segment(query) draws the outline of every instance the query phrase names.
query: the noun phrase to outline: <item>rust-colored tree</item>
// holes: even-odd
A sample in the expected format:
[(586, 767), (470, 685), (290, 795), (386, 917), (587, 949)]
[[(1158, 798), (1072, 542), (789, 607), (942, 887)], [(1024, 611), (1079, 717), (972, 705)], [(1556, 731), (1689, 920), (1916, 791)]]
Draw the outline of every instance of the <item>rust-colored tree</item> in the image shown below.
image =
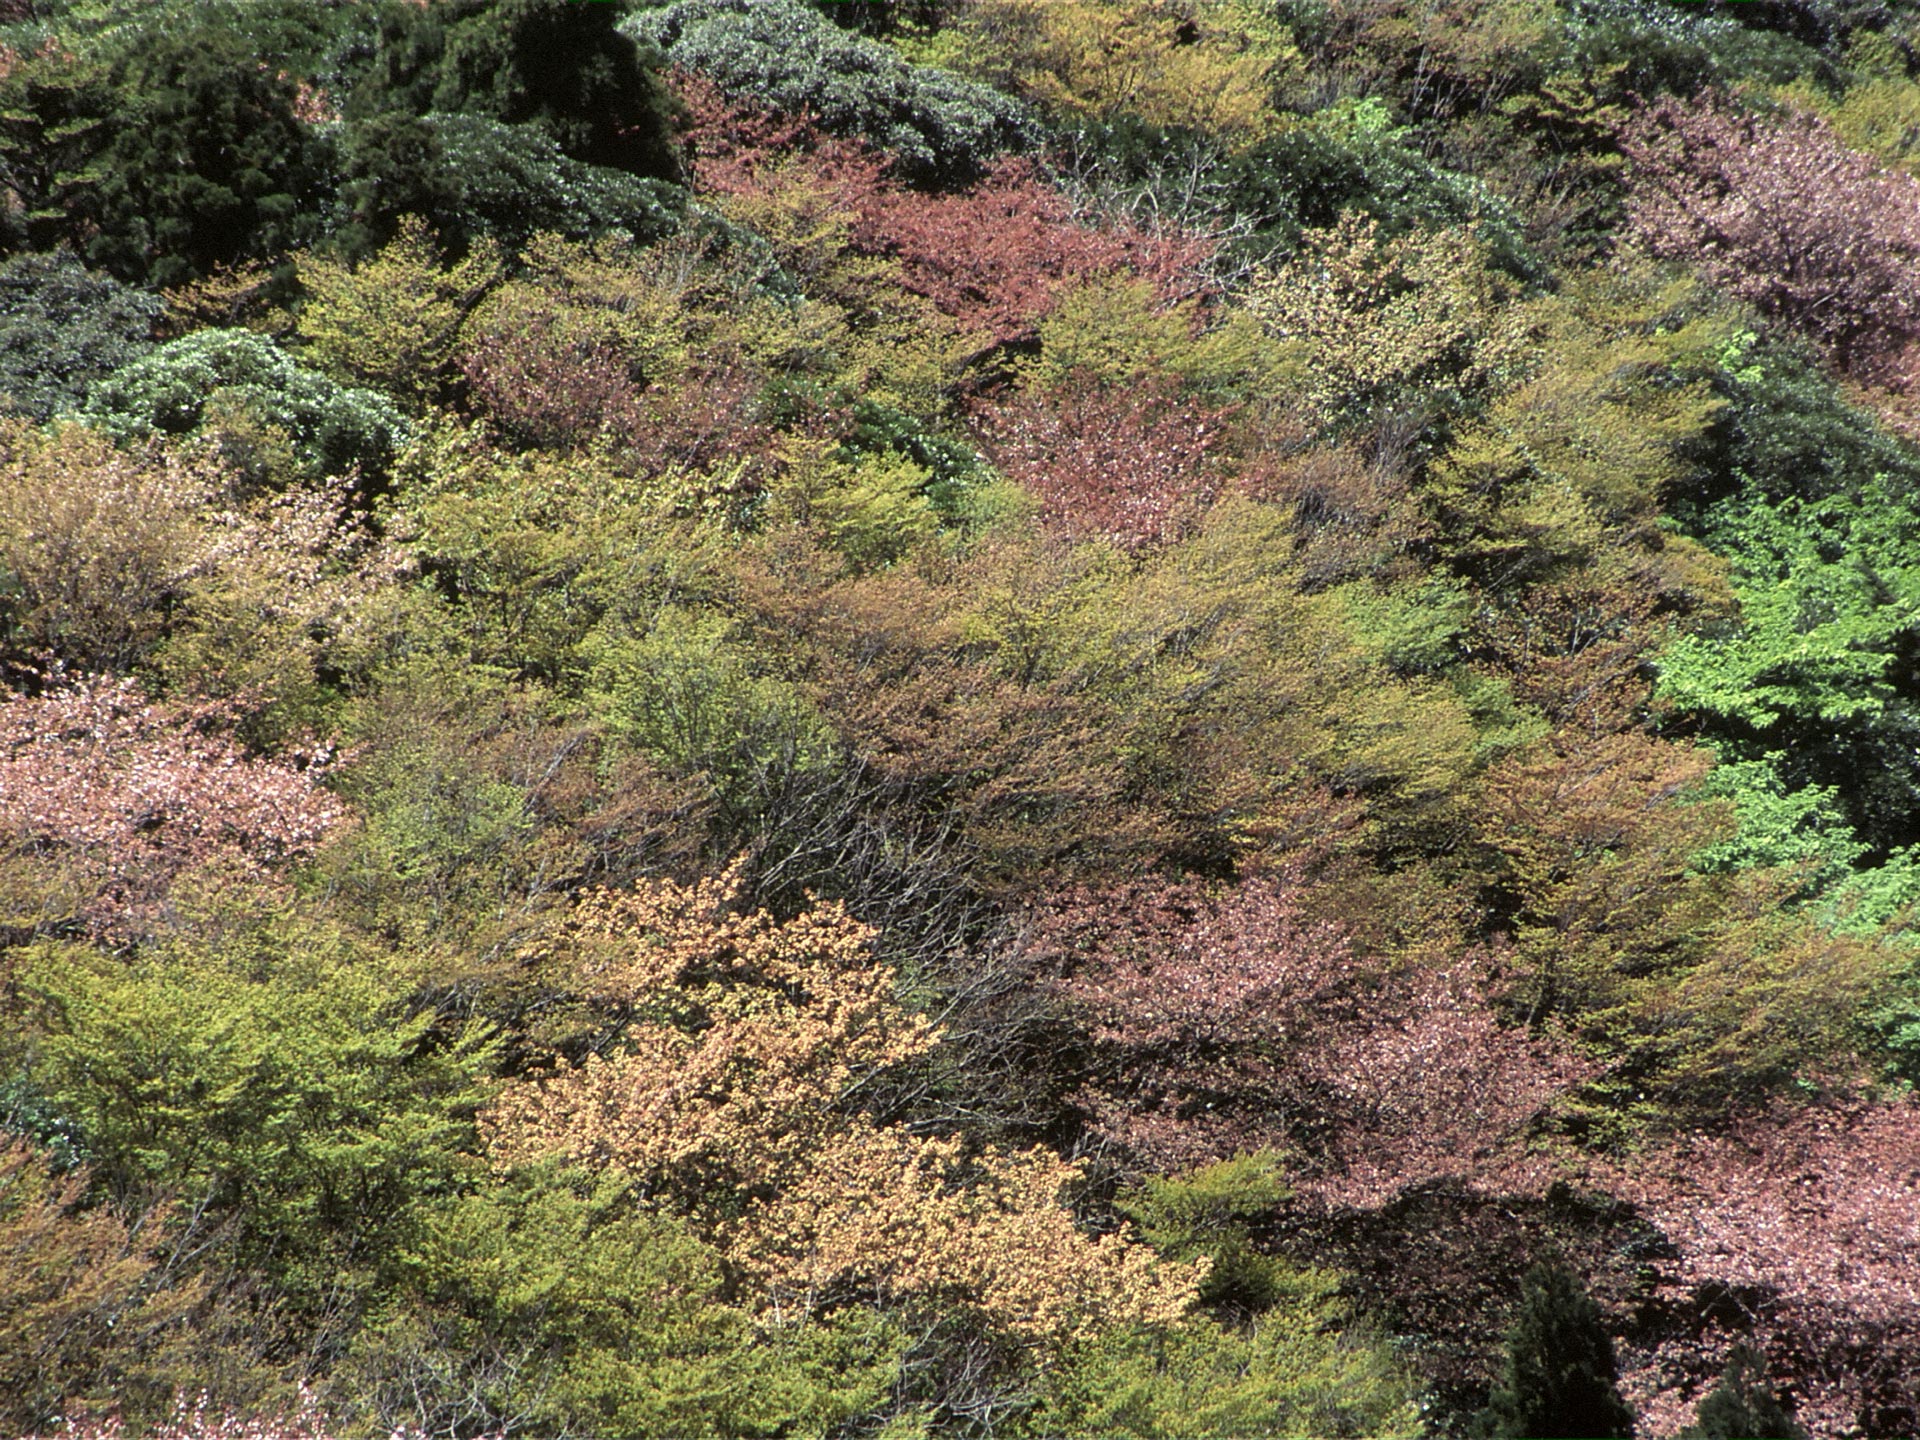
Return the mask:
[(872, 932), (829, 903), (787, 922), (735, 908), (739, 877), (732, 873), (691, 887), (660, 883), (587, 897), (555, 934), (553, 953), (585, 991), (636, 1016), (616, 1048), (543, 1078), (513, 1083), (480, 1120), (492, 1158), (503, 1167), (551, 1156), (632, 1178), (641, 1193), (685, 1216), (750, 1283), (764, 1304), (802, 1312), (854, 1296), (889, 1305), (959, 1307), (1013, 1342), (1061, 1343), (1106, 1325), (1170, 1323), (1186, 1310), (1204, 1266), (1162, 1265), (1126, 1236), (1081, 1234), (1059, 1197), (1079, 1170), (1042, 1151), (1011, 1153), (880, 1124), (859, 1109), (864, 1091), (887, 1069), (928, 1055), (939, 1031), (893, 999), (894, 972), (871, 961)]
[(850, 142), (825, 138), (803, 118), (772, 117), (733, 105), (707, 83), (691, 79), (680, 87), (694, 118), (689, 133), (698, 187), (732, 201), (751, 200), (793, 182), (795, 166), (847, 221), (851, 246), (861, 255), (895, 262), (894, 278), (908, 293), (925, 298), (987, 348), (1033, 339), (1036, 326), (1072, 288), (1099, 274), (1125, 274), (1150, 281), (1166, 301), (1204, 289), (1200, 271), (1213, 252), (1211, 242), (1184, 234), (1155, 235), (1125, 222), (1102, 227), (1077, 218), (1066, 198), (1045, 184), (1028, 162), (999, 161), (976, 186), (944, 195), (911, 190), (892, 179), (885, 158)]

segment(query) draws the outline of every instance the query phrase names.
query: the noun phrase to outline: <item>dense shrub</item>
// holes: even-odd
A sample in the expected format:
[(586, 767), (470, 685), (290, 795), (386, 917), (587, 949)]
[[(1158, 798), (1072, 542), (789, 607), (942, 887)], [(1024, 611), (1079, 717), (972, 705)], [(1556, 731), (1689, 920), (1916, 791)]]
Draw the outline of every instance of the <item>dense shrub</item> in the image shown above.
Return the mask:
[(340, 474), (355, 466), (369, 483), (379, 480), (403, 431), (403, 421), (389, 400), (376, 392), (346, 387), (301, 366), (268, 338), (243, 328), (206, 330), (172, 341), (91, 385), (81, 416), (122, 440), (135, 440), (156, 432), (179, 435), (193, 432), (212, 412), (226, 422), (236, 410), (284, 434), (296, 465), (309, 474)]
[(0, 392), (8, 409), (42, 420), (75, 406), (84, 396), (89, 384), (150, 350), (153, 328), (162, 307), (157, 300), (84, 268), (70, 250), (54, 254), (20, 256), (0, 267)]
[(1571, 6), (1573, 67), (1592, 74), (1618, 65), (1621, 85), (1627, 93), (1693, 95), (1708, 87), (1748, 81), (1777, 84), (1802, 79), (1831, 80), (1835, 67), (1820, 50), (1787, 33), (1741, 24), (1745, 8), (1705, 11), (1671, 5), (1661, 0), (1579, 0)]
[(999, 92), (937, 69), (908, 65), (891, 47), (842, 30), (801, 0), (682, 0), (628, 21), (628, 32), (661, 49), (674, 64), (708, 78), (734, 97), (777, 110), (811, 115), (829, 133), (859, 139), (889, 154), (903, 179), (956, 183), (977, 177), (996, 156), (1033, 144), (1036, 131), (1021, 106)]
[[(1784, 1427), (1770, 1389), (1820, 1438), (1915, 1432), (1914, 1117), (1893, 1088), (1920, 1077), (1920, 458), (1920, 309), (1912, 186), (1915, 22), (1866, 0), (1764, 0), (1705, 14), (1673, 0), (666, 0), (0, 0), (0, 557), (0, 977), (0, 1130), (0, 1259), (0, 1423), (127, 1435), (761, 1436), (1358, 1435), (1621, 1429), (1604, 1329), (1643, 1434)], [(1600, 1311), (1536, 1276), (1541, 1261), (1582, 1277)]]
[(1410, 130), (1392, 124), (1389, 112), (1376, 100), (1342, 102), (1303, 119), (1293, 118), (1233, 150), (1195, 132), (1143, 123), (1130, 117), (1076, 126), (1063, 140), (1061, 168), (1075, 188), (1099, 205), (1226, 236), (1225, 253), (1242, 264), (1286, 254), (1299, 244), (1303, 230), (1331, 227), (1347, 210), (1370, 216), (1390, 238), (1419, 227), (1459, 226), (1472, 229), (1487, 243), (1497, 263), (1517, 276), (1538, 276), (1541, 262), (1528, 246), (1519, 212), (1489, 185), (1423, 154)]

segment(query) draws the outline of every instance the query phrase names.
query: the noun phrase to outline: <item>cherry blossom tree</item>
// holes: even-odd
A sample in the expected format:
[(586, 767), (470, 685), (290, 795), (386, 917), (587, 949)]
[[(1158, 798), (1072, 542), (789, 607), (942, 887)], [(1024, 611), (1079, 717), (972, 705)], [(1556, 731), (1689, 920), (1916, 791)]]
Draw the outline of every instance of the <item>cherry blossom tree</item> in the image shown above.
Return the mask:
[(1497, 1189), (1544, 1189), (1552, 1170), (1525, 1147), (1529, 1123), (1590, 1069), (1550, 1041), (1502, 1024), (1490, 1002), (1495, 967), (1486, 952), (1398, 968), (1361, 958), (1337, 924), (1308, 917), (1285, 880), (1262, 876), (1218, 894), (1198, 884), (1142, 881), (1112, 891), (1066, 891), (1033, 912), (1027, 945), (1086, 1051), (1086, 1078), (1075, 1100), (1094, 1130), (1155, 1168), (1186, 1166), (1254, 1148), (1280, 1148), (1295, 1158), (1300, 1196), (1329, 1207), (1375, 1208), (1410, 1186), (1446, 1179)]
[(1125, 387), (1104, 386), (1086, 377), (1072, 377), (1063, 385), (1030, 392), (979, 413), (978, 426), (994, 464), (1040, 499), (1042, 519), (1071, 537), (1101, 536), (1130, 551), (1175, 538), (1191, 527), (1227, 482), (1227, 458), (1222, 452), (1227, 412), (1182, 395), (1169, 378), (1146, 375)]
[(1739, 113), (1723, 104), (1699, 104), (1666, 97), (1628, 123), (1621, 142), (1631, 162), (1631, 229), (1654, 253), (1687, 261), (1732, 292), (1821, 341), (1858, 379), (1886, 379), (1920, 328), (1920, 182), (1845, 146), (1825, 120), (1799, 112), (1775, 119)]
[(1729, 1126), (1682, 1136), (1635, 1163), (1597, 1164), (1595, 1179), (1637, 1206), (1670, 1240), (1673, 1252), (1657, 1261), (1657, 1296), (1681, 1322), (1628, 1357), (1627, 1387), (1660, 1433), (1673, 1429), (1711, 1386), (1730, 1342), (1743, 1333), (1771, 1356), (1804, 1425), (1816, 1436), (1913, 1433), (1920, 1422), (1920, 1220), (1920, 1107), (1908, 1100), (1877, 1104), (1837, 1100), (1750, 1115)]
[[(66, 896), (87, 928), (101, 936), (123, 936), (156, 919), (170, 885), (182, 872), (218, 864), (260, 878), (278, 863), (310, 854), (347, 816), (341, 802), (319, 786), (330, 752), (276, 759), (251, 756), (232, 734), (237, 702), (152, 702), (133, 680), (91, 679), (0, 702), (0, 856), (41, 863), (66, 878)], [(42, 891), (46, 904), (61, 898), (61, 886)]]

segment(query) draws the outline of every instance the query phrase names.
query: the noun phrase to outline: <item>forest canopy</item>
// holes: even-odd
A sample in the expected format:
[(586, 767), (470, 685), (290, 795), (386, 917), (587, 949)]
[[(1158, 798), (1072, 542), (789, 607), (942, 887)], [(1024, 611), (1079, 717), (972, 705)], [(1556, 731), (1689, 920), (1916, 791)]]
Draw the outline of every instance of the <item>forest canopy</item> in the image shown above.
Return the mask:
[(1920, 1428), (1920, 286), (1920, 17), (1855, 0), (0, 0), (0, 1433), (84, 1437), (1037, 1437), (1904, 1436)]

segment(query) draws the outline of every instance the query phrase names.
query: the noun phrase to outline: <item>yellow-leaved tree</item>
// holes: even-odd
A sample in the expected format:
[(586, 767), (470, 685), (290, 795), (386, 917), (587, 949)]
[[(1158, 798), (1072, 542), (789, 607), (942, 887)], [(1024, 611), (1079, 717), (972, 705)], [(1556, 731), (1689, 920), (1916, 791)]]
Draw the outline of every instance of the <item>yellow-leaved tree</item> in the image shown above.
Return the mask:
[(882, 1071), (926, 1056), (941, 1040), (938, 1029), (896, 1002), (893, 971), (871, 960), (872, 931), (829, 902), (785, 922), (739, 906), (737, 871), (687, 887), (664, 881), (584, 898), (530, 961), (560, 967), (577, 993), (631, 1017), (619, 1046), (543, 1077), (512, 1083), (480, 1119), (490, 1156), (501, 1170), (551, 1159), (626, 1178), (644, 1204), (683, 1219), (741, 1281), (743, 1301), (780, 1315), (808, 1314), (855, 1302), (924, 1317), (964, 1315), (1011, 1347), (1056, 1349), (1115, 1326), (1175, 1325), (1193, 1304), (1207, 1261), (1168, 1262), (1129, 1236), (1084, 1234), (1060, 1199), (1080, 1170), (1045, 1151), (1012, 1152), (881, 1123), (861, 1111), (862, 1094)]
[(1176, 5), (1140, 0), (981, 0), (966, 15), (955, 55), (934, 54), (943, 64), (952, 61), (1067, 117), (1109, 121), (1129, 113), (1153, 125), (1195, 127), (1235, 141), (1255, 139), (1277, 120), (1269, 102), (1275, 78), (1302, 63), (1289, 31), (1259, 7), (1239, 0), (1208, 0), (1198, 5)]

